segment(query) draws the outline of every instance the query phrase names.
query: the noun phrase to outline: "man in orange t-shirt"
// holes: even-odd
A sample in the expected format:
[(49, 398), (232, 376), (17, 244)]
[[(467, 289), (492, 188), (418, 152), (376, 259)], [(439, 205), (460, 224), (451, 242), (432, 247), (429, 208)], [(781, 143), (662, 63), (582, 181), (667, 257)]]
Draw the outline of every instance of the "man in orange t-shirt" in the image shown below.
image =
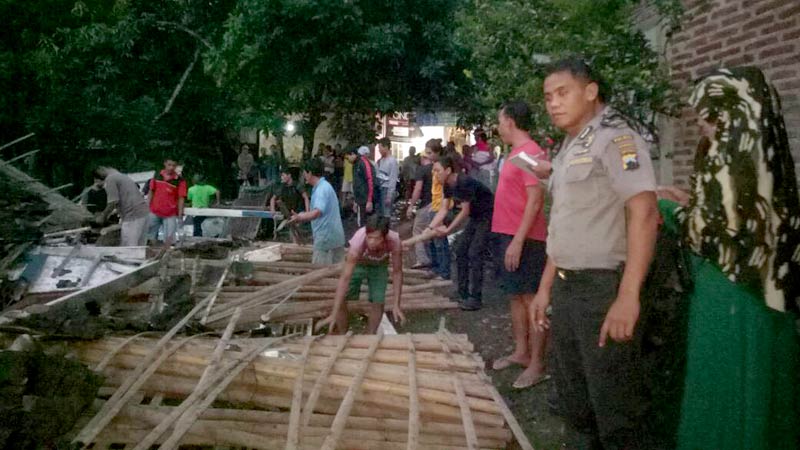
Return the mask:
[[(514, 388), (525, 388), (546, 380), (544, 361), (544, 352), (547, 334), (536, 330), (529, 321), (528, 308), (538, 288), (546, 261), (545, 243), (547, 234), (547, 226), (543, 209), (545, 188), (536, 177), (511, 164), (503, 164), (495, 195), (495, 203), (491, 229), (495, 236), (498, 273), (498, 286), (510, 299), (512, 330), (515, 346), (513, 353), (495, 360), (492, 367), (496, 370), (501, 370), (515, 364), (527, 367), (514, 382)], [(498, 114), (498, 130), (503, 141), (512, 147), (509, 159), (522, 152), (535, 159), (546, 159), (546, 153), (530, 138), (531, 110), (527, 103), (520, 101), (503, 104)]]

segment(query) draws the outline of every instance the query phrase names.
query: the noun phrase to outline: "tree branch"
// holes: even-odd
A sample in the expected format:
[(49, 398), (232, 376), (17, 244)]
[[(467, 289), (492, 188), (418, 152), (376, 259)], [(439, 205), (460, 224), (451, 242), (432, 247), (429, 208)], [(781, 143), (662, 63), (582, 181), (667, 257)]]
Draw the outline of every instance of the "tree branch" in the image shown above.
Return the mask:
[(157, 122), (160, 118), (168, 113), (172, 106), (176, 98), (182, 89), (185, 83), (199, 58), (200, 53), (200, 49), (198, 47), (194, 54), (193, 60), (186, 69), (183, 74), (178, 84), (175, 88), (170, 98), (163, 111), (157, 116), (153, 119), (153, 123)]
[(195, 38), (203, 44), (209, 49), (213, 49), (210, 43), (196, 32), (179, 23), (166, 21), (156, 21), (155, 23), (158, 25), (172, 27), (184, 32)]

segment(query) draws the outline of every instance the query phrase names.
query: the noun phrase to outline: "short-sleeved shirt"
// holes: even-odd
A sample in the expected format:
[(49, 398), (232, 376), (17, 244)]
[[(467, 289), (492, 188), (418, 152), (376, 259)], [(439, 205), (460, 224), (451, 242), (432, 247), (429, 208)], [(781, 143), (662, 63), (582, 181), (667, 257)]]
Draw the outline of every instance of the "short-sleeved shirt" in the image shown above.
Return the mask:
[(442, 185), (439, 180), (437, 176), (432, 176), (431, 191), (431, 211), (438, 212), (441, 207), (443, 196), (444, 198), (444, 190)]
[(310, 202), (310, 206), (311, 210), (317, 209), (321, 213), (319, 217), (311, 221), (314, 249), (324, 251), (344, 246), (345, 242), (345, 238), (340, 213), (337, 195), (331, 185), (322, 176), (317, 184), (313, 187)]
[(642, 192), (655, 191), (656, 185), (649, 149), (644, 140), (626, 124), (618, 121), (606, 123), (604, 117), (610, 110), (606, 108), (586, 125), (583, 131), (570, 141), (563, 144), (553, 163), (553, 173), (550, 180), (550, 189), (553, 199), (548, 230), (547, 251), (557, 267), (568, 269), (608, 269), (617, 267), (627, 259), (627, 236), (625, 202), (630, 198)]
[(163, 170), (150, 181), (150, 187), (149, 194), (151, 198), (150, 205), (150, 211), (160, 217), (173, 217), (178, 215), (178, 202), (179, 198), (186, 198), (187, 194), (187, 185), (185, 180), (180, 177), (177, 173), (168, 174)]
[(123, 221), (132, 221), (144, 217), (148, 215), (148, 207), (145, 199), (139, 190), (135, 182), (127, 176), (117, 171), (111, 171), (107, 176), (105, 180), (105, 186), (108, 202), (118, 202), (117, 207), (120, 217)]
[(274, 186), (272, 194), (278, 198), (287, 211), (291, 212), (292, 211), (298, 212), (304, 210), (305, 206), (303, 196), (303, 189), (296, 184), (288, 185), (284, 183), (281, 183)]
[(417, 166), (413, 179), (415, 181), (422, 181), (422, 191), (420, 195), (420, 207), (424, 207), (431, 204), (432, 198), (432, 163), (427, 165), (423, 165)]
[(468, 202), (470, 206), (469, 218), (475, 220), (491, 220), (493, 213), (493, 194), (487, 187), (472, 177), (462, 174), (458, 174), (455, 185), (451, 186), (447, 185), (444, 189), (444, 198), (453, 199), (463, 202)]
[(357, 264), (361, 265), (372, 266), (387, 265), (391, 262), (393, 253), (401, 250), (401, 241), (398, 233), (394, 231), (389, 231), (384, 241), (384, 245), (380, 248), (376, 250), (369, 250), (366, 240), (367, 235), (365, 226), (356, 231), (350, 241), (350, 246), (347, 254), (354, 257), (358, 260)]
[(345, 157), (343, 168), (344, 168), (343, 177), (344, 182), (347, 182), (352, 183), (353, 181), (353, 164), (346, 158)]
[[(509, 235), (515, 235), (521, 223), (528, 196), (527, 187), (539, 185), (539, 181), (535, 176), (528, 173), (513, 164), (505, 164), (500, 174), (495, 194), (494, 210), (491, 228), (492, 232)], [(525, 238), (541, 241), (545, 241), (547, 234), (547, 225), (543, 206), (538, 212)], [(530, 140), (524, 144), (511, 150), (510, 158), (522, 152), (536, 159), (546, 159), (547, 155), (534, 141)]]
[(191, 203), (194, 208), (208, 208), (211, 202), (211, 200), (217, 192), (216, 188), (210, 185), (204, 184), (198, 184), (188, 189), (187, 198)]

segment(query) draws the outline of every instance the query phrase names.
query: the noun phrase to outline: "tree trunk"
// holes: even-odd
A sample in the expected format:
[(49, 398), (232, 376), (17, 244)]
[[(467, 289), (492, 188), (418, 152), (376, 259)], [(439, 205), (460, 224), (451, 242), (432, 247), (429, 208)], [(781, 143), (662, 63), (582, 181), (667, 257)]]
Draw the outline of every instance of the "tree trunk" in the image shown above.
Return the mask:
[(303, 152), (303, 159), (307, 160), (312, 157), (314, 149), (314, 139), (315, 133), (318, 127), (326, 118), (321, 111), (315, 109), (306, 113), (302, 122)]

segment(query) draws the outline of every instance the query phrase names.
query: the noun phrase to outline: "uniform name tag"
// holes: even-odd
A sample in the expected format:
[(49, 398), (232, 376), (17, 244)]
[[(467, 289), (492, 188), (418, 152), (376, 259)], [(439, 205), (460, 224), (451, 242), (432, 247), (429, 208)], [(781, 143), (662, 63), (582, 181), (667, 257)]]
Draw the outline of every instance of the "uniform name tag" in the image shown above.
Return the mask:
[(594, 158), (586, 156), (588, 157), (582, 157), (573, 159), (569, 161), (568, 166), (591, 163), (593, 159)]
[(622, 135), (612, 139), (613, 144), (614, 143), (617, 143), (622, 142), (627, 140), (631, 140), (634, 138), (630, 135)]

